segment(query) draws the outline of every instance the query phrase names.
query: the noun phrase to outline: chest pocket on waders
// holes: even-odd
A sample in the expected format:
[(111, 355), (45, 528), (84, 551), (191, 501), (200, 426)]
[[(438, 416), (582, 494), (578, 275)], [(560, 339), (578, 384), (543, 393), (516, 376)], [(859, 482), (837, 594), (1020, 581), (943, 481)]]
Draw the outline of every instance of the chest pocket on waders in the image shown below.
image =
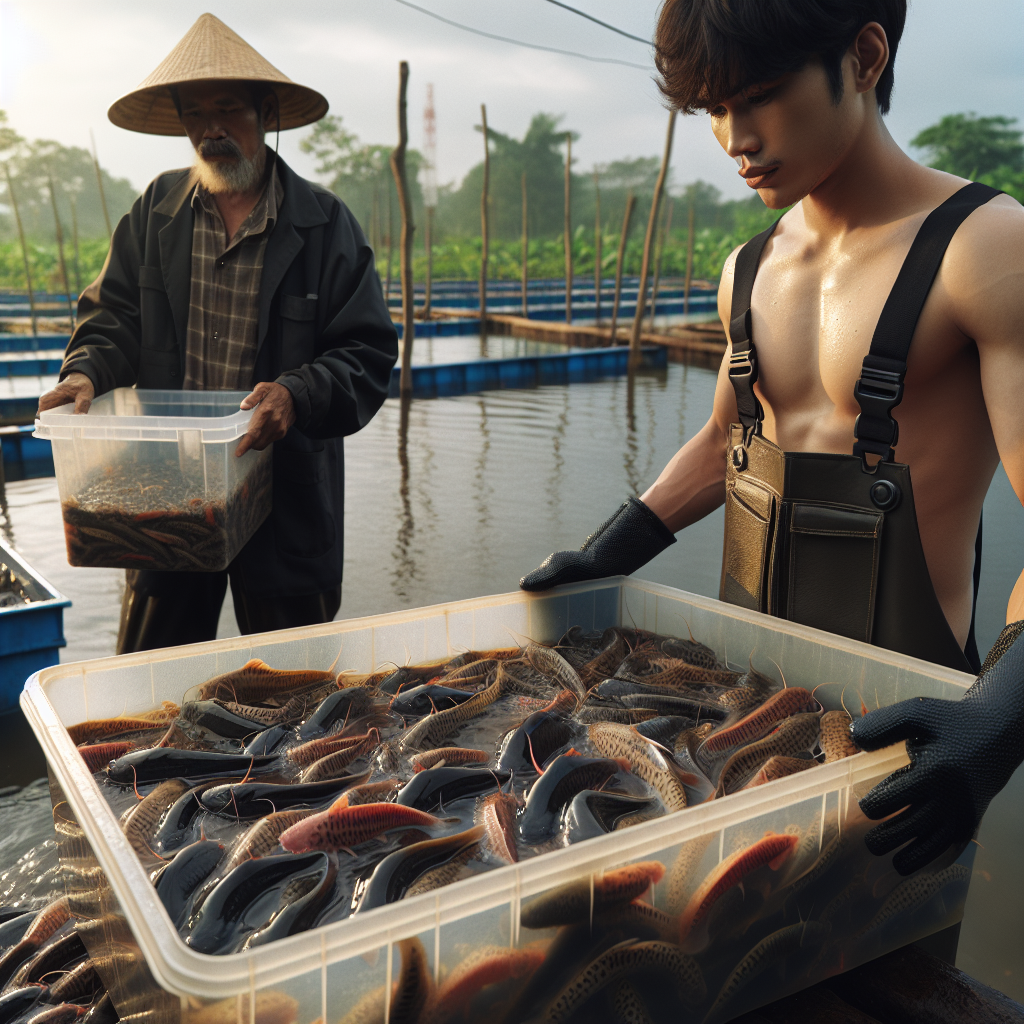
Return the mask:
[(753, 610), (769, 611), (772, 576), (771, 565), (777, 525), (777, 500), (771, 490), (739, 475), (727, 490), (725, 513), (726, 524), (721, 591), (722, 600)]
[(795, 502), (786, 504), (788, 514), (787, 605), (784, 613), (786, 619), (871, 643), (882, 529), (885, 515), (856, 508), (812, 503)]

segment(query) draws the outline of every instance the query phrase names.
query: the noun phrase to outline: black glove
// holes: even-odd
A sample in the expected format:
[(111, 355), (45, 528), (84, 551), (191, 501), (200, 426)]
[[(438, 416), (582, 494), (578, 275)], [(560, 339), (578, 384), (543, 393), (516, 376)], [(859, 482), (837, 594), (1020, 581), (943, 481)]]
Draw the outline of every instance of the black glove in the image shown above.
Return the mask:
[(892, 859), (897, 871), (907, 876), (927, 864), (955, 843), (965, 843), (973, 837), (990, 802), (1024, 760), (1024, 620), (1005, 627), (989, 654), (976, 682), (958, 702), (919, 697), (874, 711), (855, 722), (850, 732), (856, 745), (871, 751), (906, 739), (911, 764), (897, 771), (871, 790), (859, 803), (867, 818), (877, 820), (905, 808), (901, 813), (868, 832), (864, 840), (872, 853), (880, 856), (914, 839)]
[(537, 569), (520, 579), (521, 588), (528, 591), (544, 590), (554, 586), (617, 575), (628, 575), (648, 562), (677, 539), (646, 505), (635, 497), (629, 497), (610, 518), (588, 537), (579, 551), (558, 551), (548, 556)]

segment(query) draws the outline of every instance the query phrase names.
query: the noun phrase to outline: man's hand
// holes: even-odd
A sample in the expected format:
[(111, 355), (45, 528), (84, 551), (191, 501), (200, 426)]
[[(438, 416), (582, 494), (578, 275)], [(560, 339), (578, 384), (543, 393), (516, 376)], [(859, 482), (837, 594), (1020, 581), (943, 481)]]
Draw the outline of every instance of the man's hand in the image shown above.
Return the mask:
[(290, 392), (280, 383), (264, 382), (256, 385), (252, 392), (240, 403), (241, 410), (256, 408), (247, 433), (242, 437), (236, 450), (236, 456), (240, 457), (251, 448), (260, 452), (270, 444), (284, 437), (296, 418), (293, 400)]
[(986, 808), (1024, 759), (1024, 621), (1007, 626), (989, 654), (978, 680), (958, 702), (919, 697), (870, 712), (852, 725), (852, 739), (861, 749), (874, 750), (906, 739), (910, 765), (900, 769), (878, 784), (859, 802), (863, 813), (872, 820), (889, 817), (865, 835), (865, 843), (872, 854), (882, 855), (902, 846), (892, 862), (899, 873), (908, 875), (929, 863), (954, 843), (967, 843), (975, 834)]
[(95, 394), (94, 386), (90, 378), (81, 372), (72, 372), (60, 382), (57, 386), (40, 397), (37, 414), (52, 408), (68, 404), (74, 402), (74, 414), (87, 414)]

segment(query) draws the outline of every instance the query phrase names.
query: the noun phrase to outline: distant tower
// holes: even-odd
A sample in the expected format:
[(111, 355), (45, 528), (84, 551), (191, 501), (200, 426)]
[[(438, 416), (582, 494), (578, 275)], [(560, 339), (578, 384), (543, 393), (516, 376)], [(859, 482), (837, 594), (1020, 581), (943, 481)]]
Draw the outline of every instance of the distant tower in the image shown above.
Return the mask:
[(426, 103), (424, 114), (424, 160), (422, 182), (426, 217), (425, 238), (425, 246), (427, 259), (425, 289), (425, 299), (422, 314), (425, 318), (429, 318), (431, 307), (432, 270), (432, 249), (433, 219), (438, 200), (438, 192), (436, 170), (436, 122), (432, 84), (427, 84)]

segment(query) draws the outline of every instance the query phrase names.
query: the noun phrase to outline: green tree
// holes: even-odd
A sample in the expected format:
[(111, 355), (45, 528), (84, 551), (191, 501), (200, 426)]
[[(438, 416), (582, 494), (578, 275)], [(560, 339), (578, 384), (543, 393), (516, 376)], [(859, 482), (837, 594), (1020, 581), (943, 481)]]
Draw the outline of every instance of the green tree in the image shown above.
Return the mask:
[(1000, 116), (980, 117), (973, 112), (946, 115), (938, 123), (924, 129), (911, 142), (912, 146), (926, 151), (929, 166), (975, 181), (980, 176), (995, 173), (1004, 168), (1020, 170), (1024, 165), (1024, 145), (1021, 140), (1022, 132), (1013, 128), (1017, 119)]
[[(317, 158), (316, 172), (346, 204), (360, 222), (379, 256), (383, 256), (387, 239), (391, 238), (393, 251), (397, 253), (400, 218), (397, 191), (389, 163), (392, 146), (360, 144), (357, 136), (346, 129), (340, 117), (330, 115), (315, 124), (310, 135), (300, 141), (300, 148)], [(420, 152), (410, 149), (405, 153), (415, 222), (421, 225), (423, 205), (422, 192), (417, 178), (423, 161)]]

